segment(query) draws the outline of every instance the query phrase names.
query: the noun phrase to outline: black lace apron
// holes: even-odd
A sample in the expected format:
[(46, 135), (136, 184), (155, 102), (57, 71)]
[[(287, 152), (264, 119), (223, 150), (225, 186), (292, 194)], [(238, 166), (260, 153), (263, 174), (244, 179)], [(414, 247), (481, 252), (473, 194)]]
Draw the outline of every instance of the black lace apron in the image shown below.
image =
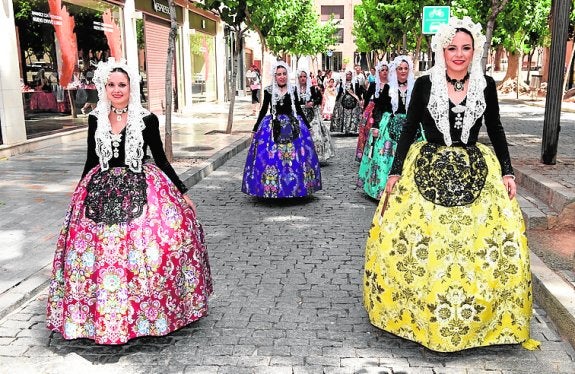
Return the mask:
[(126, 223), (140, 216), (147, 201), (147, 195), (146, 191), (147, 185), (144, 173), (136, 173), (125, 167), (115, 167), (105, 171), (99, 171), (94, 174), (88, 184), (87, 189), (87, 195), (85, 201), (85, 216), (97, 223), (102, 222), (109, 225), (121, 223)]
[(420, 193), (427, 200), (439, 205), (447, 207), (460, 206), (471, 204), (478, 198), (483, 188), (488, 171), (484, 157), (479, 148), (475, 145), (459, 147), (449, 147), (427, 142), (421, 149), (415, 163), (414, 179)]

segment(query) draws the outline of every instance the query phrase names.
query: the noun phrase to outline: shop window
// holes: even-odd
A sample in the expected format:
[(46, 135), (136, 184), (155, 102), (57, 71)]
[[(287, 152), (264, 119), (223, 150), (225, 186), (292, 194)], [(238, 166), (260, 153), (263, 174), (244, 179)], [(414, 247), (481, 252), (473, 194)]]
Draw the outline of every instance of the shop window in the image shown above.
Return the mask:
[(344, 18), (344, 6), (342, 5), (333, 5), (335, 6), (327, 5), (322, 5), (321, 8), (321, 21), (327, 21), (333, 16), (334, 21), (335, 20), (343, 20)]
[[(19, 57), (24, 105), (27, 118), (36, 113), (79, 113), (83, 109), (85, 114), (95, 107), (97, 96), (92, 82), (93, 72), (98, 62), (107, 60), (108, 56), (123, 57), (122, 38), (120, 28), (121, 10), (119, 6), (94, 0), (62, 1), (59, 9), (55, 0), (14, 0), (14, 12), (19, 45)], [(87, 91), (78, 94), (79, 88)]]
[(212, 101), (216, 100), (217, 92), (216, 86), (215, 57), (215, 37), (211, 35), (196, 31), (190, 37), (192, 80), (192, 102), (205, 101)]

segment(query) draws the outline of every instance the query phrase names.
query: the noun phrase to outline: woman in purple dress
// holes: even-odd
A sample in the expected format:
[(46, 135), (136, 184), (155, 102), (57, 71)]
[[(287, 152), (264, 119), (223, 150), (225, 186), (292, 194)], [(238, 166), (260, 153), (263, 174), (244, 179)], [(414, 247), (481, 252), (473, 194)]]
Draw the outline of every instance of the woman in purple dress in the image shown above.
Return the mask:
[(297, 93), (289, 81), (289, 67), (282, 61), (278, 61), (272, 69), (273, 83), (264, 90), (264, 98), (259, 116), (253, 129), (253, 136), (250, 148), (246, 159), (242, 184), (242, 192), (253, 196), (267, 198), (290, 198), (308, 196), (322, 188), (319, 162), (309, 128), (310, 126), (301, 108), (297, 103)]

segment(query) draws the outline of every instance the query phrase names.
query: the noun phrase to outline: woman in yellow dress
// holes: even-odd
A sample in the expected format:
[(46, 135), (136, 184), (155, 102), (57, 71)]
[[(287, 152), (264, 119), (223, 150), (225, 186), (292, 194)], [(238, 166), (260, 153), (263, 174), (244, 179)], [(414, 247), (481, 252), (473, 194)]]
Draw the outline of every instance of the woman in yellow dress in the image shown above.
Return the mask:
[[(532, 313), (532, 296), (529, 254), (522, 215), (515, 197), (516, 188), (505, 135), (499, 116), (498, 100), (494, 79), (483, 74), (481, 60), (485, 38), (480, 25), (465, 17), (461, 19), (453, 18), (433, 36), (432, 45), (437, 61), (428, 74), (419, 78), (414, 86), (405, 124), (386, 186), (386, 196), (382, 197), (373, 219), (365, 250), (364, 304), (372, 324), (388, 332), (419, 343), (434, 351), (449, 352), (489, 345), (522, 343), (525, 348), (534, 349), (540, 344), (530, 338), (530, 321)], [(495, 152), (477, 142), (479, 130), (484, 122)], [(414, 143), (420, 123), (426, 135), (426, 141)]]

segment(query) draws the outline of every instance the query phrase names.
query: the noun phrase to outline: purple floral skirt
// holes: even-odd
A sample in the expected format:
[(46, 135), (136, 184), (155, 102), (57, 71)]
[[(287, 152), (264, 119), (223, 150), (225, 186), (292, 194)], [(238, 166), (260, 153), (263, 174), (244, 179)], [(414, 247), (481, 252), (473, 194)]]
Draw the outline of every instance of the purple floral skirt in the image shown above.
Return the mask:
[[(319, 162), (310, 133), (303, 121), (298, 117), (293, 125), (300, 128), (289, 129), (289, 124), (276, 131), (279, 136), (274, 136), (272, 121), (272, 116), (268, 115), (262, 120), (258, 129), (253, 138), (247, 155), (242, 184), (242, 192), (254, 196), (268, 198), (288, 198), (308, 196), (322, 188)], [(281, 114), (278, 118), (283, 125), (289, 123), (289, 116)]]

